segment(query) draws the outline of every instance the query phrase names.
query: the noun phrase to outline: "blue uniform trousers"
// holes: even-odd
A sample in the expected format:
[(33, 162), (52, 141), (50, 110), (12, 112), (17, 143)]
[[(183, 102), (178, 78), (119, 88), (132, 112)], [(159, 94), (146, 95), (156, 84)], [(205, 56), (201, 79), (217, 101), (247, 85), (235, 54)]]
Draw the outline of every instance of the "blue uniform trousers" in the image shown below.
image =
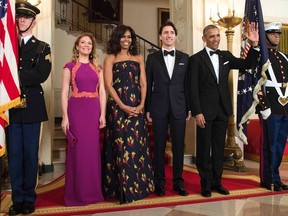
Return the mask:
[(277, 182), (281, 182), (279, 173), (279, 169), (282, 159), (286, 143), (288, 132), (288, 116), (271, 116), (266, 120), (261, 120), (261, 124), (263, 131), (263, 136), (261, 137), (260, 154), (260, 175), (261, 181), (268, 184)]
[(38, 169), (38, 153), (39, 147), (40, 123), (13, 123), (7, 127), (7, 142), (8, 157), (9, 171), (11, 180), (12, 192), (12, 199), (13, 203), (26, 202), (36, 202), (36, 191), (35, 191), (37, 179)]

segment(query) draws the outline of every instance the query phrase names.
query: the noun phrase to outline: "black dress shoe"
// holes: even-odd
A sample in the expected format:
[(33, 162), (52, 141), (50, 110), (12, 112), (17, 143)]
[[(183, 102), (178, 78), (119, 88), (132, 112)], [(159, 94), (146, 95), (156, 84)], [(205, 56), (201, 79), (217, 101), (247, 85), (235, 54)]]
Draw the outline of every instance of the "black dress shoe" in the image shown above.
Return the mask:
[(35, 207), (33, 202), (24, 202), (22, 209), (22, 214), (31, 214), (35, 211)]
[(156, 186), (155, 189), (155, 193), (159, 196), (164, 196), (165, 195), (165, 191), (164, 186), (160, 185), (162, 186)]
[(12, 205), (9, 209), (8, 215), (12, 215), (10, 216), (14, 215), (17, 215), (22, 213), (22, 203), (16, 203)]
[(204, 197), (211, 197), (211, 191), (207, 189), (202, 189), (201, 191), (201, 195)]
[(188, 192), (185, 190), (183, 186), (173, 186), (173, 190), (179, 192), (177, 193), (181, 196), (188, 196)]
[[(271, 183), (268, 183), (262, 182), (261, 181), (260, 186), (269, 190), (272, 190), (271, 187)], [(276, 183), (273, 184), (273, 191), (282, 191), (282, 187)]]
[(288, 190), (288, 185), (286, 185), (281, 182), (277, 182), (276, 184), (280, 186), (282, 189), (283, 190)]
[(221, 185), (214, 187), (212, 187), (212, 189), (221, 194), (225, 195), (229, 195), (231, 193)]

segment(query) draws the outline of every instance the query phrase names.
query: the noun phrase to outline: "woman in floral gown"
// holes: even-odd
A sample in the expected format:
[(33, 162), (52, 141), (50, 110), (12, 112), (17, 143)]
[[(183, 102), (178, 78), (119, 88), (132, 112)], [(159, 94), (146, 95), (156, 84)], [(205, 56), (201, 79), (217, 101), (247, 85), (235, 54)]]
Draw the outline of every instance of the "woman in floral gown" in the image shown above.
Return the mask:
[(103, 183), (103, 194), (106, 198), (111, 197), (118, 198), (121, 204), (123, 203), (130, 202), (144, 198), (154, 191), (154, 180), (152, 168), (152, 162), (150, 152), (147, 122), (144, 113), (144, 106), (146, 94), (146, 76), (143, 56), (138, 54), (136, 42), (136, 35), (132, 27), (121, 25), (114, 29), (107, 46), (107, 55), (104, 62), (104, 80), (106, 89), (109, 94), (107, 105), (106, 117), (107, 125), (105, 133), (105, 141), (103, 147), (103, 165), (102, 169)]

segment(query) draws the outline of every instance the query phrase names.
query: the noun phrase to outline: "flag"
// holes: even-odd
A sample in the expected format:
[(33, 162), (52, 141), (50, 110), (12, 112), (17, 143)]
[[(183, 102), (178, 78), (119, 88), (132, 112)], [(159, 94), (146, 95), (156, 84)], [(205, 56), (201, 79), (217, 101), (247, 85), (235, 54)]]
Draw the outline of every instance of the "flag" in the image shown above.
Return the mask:
[[(259, 36), (260, 58), (258, 59), (258, 63), (256, 67), (252, 69), (248, 70), (244, 72), (239, 71), (238, 83), (237, 110), (238, 137), (247, 145), (247, 139), (244, 133), (245, 129), (244, 124), (248, 121), (250, 116), (255, 113), (255, 109), (259, 101), (257, 95), (257, 93), (261, 90), (261, 86), (265, 83), (266, 79), (265, 71), (267, 70), (270, 63), (268, 57), (268, 53), (266, 41), (265, 31), (262, 10), (260, 0), (246, 0), (245, 4), (245, 8), (243, 22), (243, 30), (248, 26), (249, 22), (254, 22), (258, 25)], [(243, 42), (241, 50), (241, 55), (243, 59), (250, 49), (250, 45)]]
[(17, 62), (18, 60), (18, 42), (16, 25), (15, 20), (15, 0), (0, 0), (0, 59), (0, 158), (5, 152), (5, 128), (9, 123), (9, 115), (8, 110), (13, 107), (20, 103), (19, 92), (19, 82)]

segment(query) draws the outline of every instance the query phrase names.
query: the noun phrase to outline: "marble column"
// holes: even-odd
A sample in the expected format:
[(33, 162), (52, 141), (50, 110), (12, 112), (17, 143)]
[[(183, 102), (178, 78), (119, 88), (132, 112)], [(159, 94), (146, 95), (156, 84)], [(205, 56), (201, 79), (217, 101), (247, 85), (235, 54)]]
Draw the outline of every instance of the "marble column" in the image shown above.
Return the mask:
[(54, 74), (53, 70), (54, 48), (53, 43), (54, 45), (54, 37), (53, 39), (54, 31), (54, 20), (55, 15), (54, 8), (55, 1), (42, 1), (38, 7), (41, 11), (39, 15), (37, 15), (36, 21), (37, 23), (34, 29), (33, 34), (40, 40), (44, 41), (49, 44), (50, 44), (51, 50), (52, 69), (49, 78), (42, 85), (44, 91), (45, 101), (49, 119), (49, 121), (42, 123), (42, 129), (39, 152), (39, 163), (45, 167), (52, 167), (52, 147), (53, 143), (54, 123), (54, 103), (53, 82), (52, 82)]

